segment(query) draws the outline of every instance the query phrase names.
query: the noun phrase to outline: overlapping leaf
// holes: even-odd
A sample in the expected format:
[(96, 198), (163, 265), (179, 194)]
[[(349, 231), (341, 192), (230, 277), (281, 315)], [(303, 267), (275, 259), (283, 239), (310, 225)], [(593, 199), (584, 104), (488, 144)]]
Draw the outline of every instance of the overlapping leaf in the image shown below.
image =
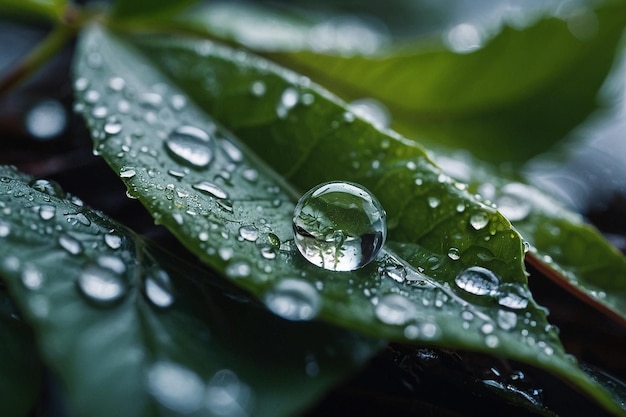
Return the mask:
[[(2, 167), (0, 171), (0, 200), (4, 209), (3, 235), (0, 239), (0, 274), (34, 330), (46, 363), (60, 376), (73, 411), (81, 415), (112, 416), (191, 415), (195, 416), (234, 415), (276, 416), (290, 415), (304, 408), (352, 372), (379, 348), (380, 343), (317, 322), (297, 326), (273, 316), (236, 291), (219, 285), (215, 278), (150, 245), (128, 230), (98, 213), (83, 207), (78, 199), (68, 196), (48, 181), (31, 182), (10, 168)], [(20, 366), (21, 373), (1, 395), (13, 393), (18, 397), (7, 403), (19, 414), (19, 396), (30, 395), (37, 388), (24, 389), (22, 381), (27, 379), (36, 363), (28, 364), (13, 349), (2, 350), (16, 359), (10, 366)], [(15, 337), (9, 341), (15, 349), (22, 339)], [(23, 355), (31, 352), (33, 346), (21, 346)], [(16, 372), (3, 372), (1, 378), (15, 376)]]
[[(490, 352), (543, 366), (585, 390), (615, 413), (621, 409), (567, 358), (555, 334), (526, 290), (521, 240), (506, 220), (489, 206), (477, 200), (434, 166), (416, 144), (389, 132), (384, 134), (345, 110), (344, 105), (306, 79), (240, 51), (234, 51), (209, 42), (157, 37), (137, 40), (137, 47), (95, 28), (83, 37), (76, 67), (79, 108), (89, 122), (96, 149), (126, 182), (130, 194), (140, 199), (158, 221), (167, 226), (192, 251), (240, 285), (265, 299), (270, 310), (292, 319), (311, 318), (318, 309), (321, 318), (378, 336)], [(291, 221), (295, 192), (324, 181), (344, 179), (362, 183), (374, 192), (388, 211), (390, 244), (384, 254), (369, 266), (351, 273), (334, 273), (310, 266), (293, 248)], [(466, 267), (486, 267), (497, 276), (494, 287), (457, 285), (454, 280)], [(287, 286), (295, 290), (306, 309), (280, 309), (271, 301)], [(96, 67), (85, 58), (91, 54), (102, 54)], [(237, 138), (222, 128), (222, 124), (237, 132)]]

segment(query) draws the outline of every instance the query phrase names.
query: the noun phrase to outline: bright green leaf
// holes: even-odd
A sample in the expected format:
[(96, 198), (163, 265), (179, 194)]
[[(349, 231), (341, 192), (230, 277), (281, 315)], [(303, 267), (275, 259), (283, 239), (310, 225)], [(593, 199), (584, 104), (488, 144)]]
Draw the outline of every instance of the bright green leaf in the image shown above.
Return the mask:
[[(271, 310), (293, 319), (308, 319), (316, 314), (328, 321), (380, 337), (487, 352), (518, 359), (547, 369), (576, 385), (614, 412), (623, 411), (568, 358), (541, 308), (536, 305), (527, 291), (521, 239), (500, 214), (475, 198), (435, 167), (416, 144), (390, 132), (383, 133), (345, 110), (345, 105), (306, 79), (256, 57), (205, 41), (169, 37), (143, 38), (135, 41), (120, 39), (95, 27), (83, 36), (75, 66), (78, 105), (92, 132), (97, 150), (126, 183), (130, 195), (140, 199), (157, 221), (169, 228), (190, 250), (238, 284), (264, 299)], [(312, 266), (294, 249), (292, 223), (295, 193), (327, 180), (348, 180), (363, 184), (379, 198), (388, 213), (390, 243), (373, 263), (355, 272), (332, 272)], [(294, 287), (309, 306), (306, 311), (277, 309), (272, 299), (287, 286)], [(479, 265), (495, 273), (476, 285), (460, 271)], [(89, 65), (91, 54), (101, 54), (100, 66)], [(221, 127), (222, 123), (235, 132), (236, 137)]]
[(67, 195), (48, 181), (29, 182), (10, 168), (0, 168), (0, 200), (4, 208), (3, 227), (6, 231), (0, 239), (0, 272), (26, 319), (33, 327), (45, 361), (60, 377), (76, 415), (136, 417), (140, 416), (192, 414), (196, 416), (242, 415), (250, 411), (256, 416), (292, 415), (306, 407), (347, 376), (379, 349), (381, 343), (320, 323), (294, 324), (275, 317), (204, 270), (200, 270), (153, 246), (103, 215), (83, 207), (78, 199)]
[[(21, 319), (7, 292), (0, 280), (0, 356), (2, 360), (0, 364), (0, 408), (3, 414), (18, 417), (25, 417), (30, 415), (40, 395), (43, 381), (41, 364), (37, 354), (35, 344), (31, 330)], [(8, 230), (9, 224), (0, 220), (0, 237), (3, 230)]]
[[(626, 21), (626, 10), (623, 2), (609, 2), (605, 6), (565, 19), (546, 17), (523, 29), (505, 27), (481, 48), (470, 53), (455, 53), (445, 48), (440, 41), (424, 42), (392, 48), (379, 48), (373, 55), (360, 55), (366, 41), (376, 46), (375, 33), (358, 42), (349, 37), (354, 34), (346, 29), (344, 40), (340, 28), (325, 35), (315, 31), (318, 27), (303, 20), (264, 10), (253, 12), (242, 11), (242, 6), (210, 6), (206, 13), (196, 13), (184, 23), (196, 29), (238, 41), (250, 47), (270, 52), (272, 58), (299, 71), (347, 99), (375, 98), (385, 104), (393, 114), (393, 125), (396, 130), (423, 143), (469, 149), (481, 159), (493, 161), (523, 161), (548, 149), (588, 116), (594, 108), (596, 95), (609, 70)], [(353, 50), (343, 51), (342, 46), (353, 45)]]
[(116, 0), (111, 12), (113, 18), (129, 18), (138, 19), (155, 17), (170, 16), (188, 7), (200, 0), (178, 0), (174, 1), (170, 0)]

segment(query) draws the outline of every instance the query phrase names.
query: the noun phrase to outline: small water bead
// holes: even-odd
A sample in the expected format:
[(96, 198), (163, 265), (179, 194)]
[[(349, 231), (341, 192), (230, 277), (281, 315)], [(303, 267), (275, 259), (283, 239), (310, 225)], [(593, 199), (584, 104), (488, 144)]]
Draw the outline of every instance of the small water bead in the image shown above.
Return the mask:
[(206, 131), (192, 126), (181, 126), (171, 132), (165, 141), (166, 148), (170, 154), (181, 162), (196, 168), (203, 168), (209, 165), (213, 158), (215, 145), (213, 140)]
[(123, 126), (120, 120), (115, 117), (112, 117), (105, 123), (104, 128), (104, 132), (108, 134), (109, 135), (115, 135), (119, 134), (122, 130)]
[(43, 99), (38, 102), (30, 109), (26, 115), (24, 122), (25, 127), (28, 132), (34, 139), (44, 141), (52, 139), (60, 135), (66, 128), (68, 119), (65, 108), (59, 100), (49, 99)]
[(390, 278), (397, 282), (401, 283), (406, 279), (407, 273), (406, 269), (401, 265), (397, 265), (393, 264), (385, 267), (384, 270), (385, 275)]
[(51, 205), (43, 205), (39, 207), (39, 215), (42, 220), (49, 220), (55, 217), (56, 213), (56, 207)]
[(122, 298), (126, 293), (126, 287), (118, 271), (114, 270), (102, 265), (98, 262), (89, 264), (82, 270), (77, 283), (81, 293), (87, 297), (91, 301), (98, 305), (107, 306), (116, 302)]
[(504, 310), (498, 310), (497, 320), (498, 326), (503, 330), (508, 331), (514, 329), (517, 324), (517, 315), (515, 312)]
[(417, 310), (413, 302), (412, 302), (407, 298), (398, 294), (389, 294), (380, 298), (378, 303), (375, 308), (375, 315), (381, 322), (392, 325), (404, 325), (415, 317)]
[(32, 290), (37, 290), (41, 288), (44, 282), (45, 278), (44, 274), (40, 270), (35, 267), (31, 265), (25, 265), (21, 275), (21, 281), (25, 288)]
[(49, 195), (50, 196), (60, 198), (65, 198), (65, 193), (60, 185), (54, 181), (45, 179), (36, 179), (29, 182), (29, 186), (35, 190)]
[(122, 169), (119, 174), (120, 178), (127, 179), (133, 178), (136, 174), (136, 172), (134, 169), (126, 168), (122, 168)]
[(492, 334), (490, 334), (485, 337), (485, 345), (490, 348), (496, 348), (498, 347), (500, 343), (499, 339), (496, 335)]
[(121, 248), (122, 240), (121, 236), (112, 233), (108, 233), (104, 235), (104, 240), (106, 245), (110, 248), (114, 250)]
[(251, 267), (247, 262), (243, 261), (235, 261), (230, 263), (227, 267), (225, 271), (227, 276), (231, 278), (243, 278), (249, 276), (251, 272)]
[(222, 417), (247, 417), (253, 401), (253, 394), (251, 389), (239, 379), (237, 375), (232, 371), (228, 369), (222, 369), (215, 374), (211, 379), (208, 384), (205, 396), (205, 405), (212, 415)]
[(478, 211), (478, 212), (473, 213), (470, 218), (470, 225), (476, 230), (481, 230), (485, 228), (488, 224), (489, 223), (489, 219), (488, 214), (482, 211)]
[(432, 196), (428, 198), (428, 204), (430, 208), (436, 208), (439, 206), (440, 202), (440, 200), (436, 197), (432, 197)]
[(222, 148), (224, 151), (232, 161), (237, 163), (243, 161), (243, 154), (240, 149), (231, 142), (227, 140), (222, 140), (221, 143)]
[(282, 280), (265, 294), (264, 301), (269, 310), (281, 317), (293, 321), (307, 321), (316, 317), (321, 307), (321, 300), (315, 287), (306, 281), (298, 279), (290, 278)]
[(59, 245), (69, 253), (73, 255), (77, 255), (81, 253), (83, 249), (82, 245), (79, 241), (68, 235), (61, 235), (58, 240)]
[(244, 225), (239, 228), (239, 234), (242, 239), (247, 241), (254, 242), (258, 239), (259, 235), (259, 231), (258, 230), (255, 226), (251, 225)]
[(253, 82), (250, 88), (250, 91), (254, 97), (262, 97), (266, 92), (266, 86), (264, 82), (260, 81), (257, 81)]
[(123, 78), (119, 77), (113, 77), (109, 79), (108, 83), (108, 87), (113, 91), (119, 92), (119, 91), (123, 90), (126, 84), (126, 82)]
[(529, 301), (529, 294), (521, 285), (512, 283), (506, 283), (501, 285), (499, 289), (498, 301), (499, 305), (515, 310), (525, 309), (528, 305)]
[(330, 182), (316, 186), (301, 197), (294, 210), (293, 226), (296, 246), (305, 259), (317, 266), (334, 271), (350, 271), (362, 267), (375, 259), (383, 245), (386, 237), (386, 213), (376, 198), (365, 188), (357, 184), (345, 182)]
[(244, 179), (250, 182), (255, 182), (259, 179), (259, 175), (258, 171), (252, 168), (248, 168), (243, 170), (241, 174)]
[(275, 259), (277, 255), (275, 246), (269, 245), (264, 245), (259, 248), (262, 258), (270, 260)]
[(451, 260), (455, 261), (459, 260), (461, 256), (460, 251), (458, 248), (451, 247), (448, 251), (447, 255)]
[(166, 308), (173, 304), (174, 301), (173, 290), (170, 277), (164, 270), (157, 270), (156, 272), (152, 272), (146, 279), (144, 286), (145, 295), (152, 303), (154, 305), (161, 308)]
[(227, 192), (217, 185), (211, 182), (207, 181), (203, 181), (192, 185), (193, 188), (197, 190), (205, 193), (209, 195), (218, 199), (224, 199), (228, 198)]
[(382, 103), (373, 99), (361, 99), (353, 101), (349, 104), (349, 108), (353, 113), (372, 124), (375, 128), (382, 129), (389, 127), (390, 121), (390, 116), (388, 111)]
[(498, 289), (500, 281), (496, 274), (486, 268), (475, 266), (466, 269), (460, 272), (455, 279), (455, 283), (458, 287), (467, 292), (474, 295), (487, 295), (495, 293)]
[(160, 403), (165, 407), (175, 412), (182, 414), (190, 414), (201, 408), (203, 399), (205, 394), (205, 384), (199, 376), (190, 370), (176, 363), (172, 362), (161, 361), (152, 365), (147, 374), (147, 388), (151, 395)]
[(5, 237), (9, 236), (11, 231), (11, 227), (10, 224), (3, 221), (0, 221), (0, 237), (4, 238)]

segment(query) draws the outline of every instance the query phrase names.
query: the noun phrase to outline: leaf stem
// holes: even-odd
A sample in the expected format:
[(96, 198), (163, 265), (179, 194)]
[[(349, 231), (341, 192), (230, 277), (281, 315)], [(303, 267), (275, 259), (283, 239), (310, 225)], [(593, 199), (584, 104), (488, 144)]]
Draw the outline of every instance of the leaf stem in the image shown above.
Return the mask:
[(78, 29), (77, 27), (64, 24), (58, 24), (47, 36), (46, 38), (33, 49), (21, 60), (0, 78), (0, 95), (4, 94), (13, 88), (42, 66), (55, 54), (64, 47), (69, 40), (75, 35)]

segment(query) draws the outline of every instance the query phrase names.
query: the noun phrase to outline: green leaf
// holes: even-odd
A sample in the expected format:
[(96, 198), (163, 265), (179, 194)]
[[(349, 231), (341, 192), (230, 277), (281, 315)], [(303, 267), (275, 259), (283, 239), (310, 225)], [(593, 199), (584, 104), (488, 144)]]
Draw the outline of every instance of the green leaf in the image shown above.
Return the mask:
[[(546, 17), (523, 29), (505, 27), (478, 50), (463, 54), (450, 51), (439, 41), (417, 41), (411, 45), (381, 48), (371, 55), (361, 55), (362, 44), (349, 37), (351, 33), (348, 29), (344, 40), (339, 29), (322, 37), (309, 22), (266, 11), (255, 12), (261, 17), (253, 19), (254, 12), (241, 11), (242, 6), (210, 7), (206, 13), (196, 13), (188, 18), (194, 29), (235, 40), (264, 51), (275, 49), (270, 55), (274, 60), (296, 69), (348, 100), (374, 98), (384, 103), (393, 115), (393, 126), (396, 130), (425, 144), (469, 149), (479, 158), (495, 162), (510, 161), (520, 162), (547, 150), (594, 110), (596, 95), (612, 65), (616, 47), (622, 35), (626, 14), (624, 2), (607, 2), (605, 6), (565, 19)], [(334, 46), (340, 47), (345, 44), (354, 45), (356, 49), (332, 51)], [(279, 36), (271, 35), (272, 27), (280, 27)], [(588, 33), (577, 32), (586, 21)], [(376, 38), (369, 35), (362, 42)]]
[(26, 319), (34, 328), (38, 344), (46, 362), (62, 379), (70, 404), (77, 415), (102, 416), (139, 416), (192, 414), (196, 416), (238, 415), (250, 412), (259, 416), (293, 415), (316, 400), (327, 390), (353, 372), (380, 347), (380, 342), (320, 323), (294, 324), (275, 317), (204, 270), (200, 270), (153, 246), (101, 214), (83, 207), (78, 199), (67, 195), (48, 181), (31, 182), (11, 169), (0, 168), (0, 197), (6, 214), (2, 222), (8, 233), (0, 239), (0, 272)]
[[(547, 323), (544, 311), (534, 303), (526, 287), (521, 239), (506, 220), (491, 207), (479, 201), (435, 167), (418, 145), (391, 132), (383, 133), (346, 111), (345, 104), (304, 78), (244, 52), (231, 50), (207, 41), (171, 37), (119, 38), (95, 28), (83, 34), (75, 65), (78, 107), (91, 129), (96, 149), (126, 183), (130, 195), (140, 199), (157, 221), (169, 228), (192, 252), (237, 283), (266, 301), (271, 310), (293, 319), (308, 319), (319, 308), (319, 318), (379, 337), (480, 351), (517, 359), (548, 369), (588, 393), (608, 409), (617, 413), (624, 412), (565, 355), (554, 329)], [(294, 248), (292, 222), (296, 186), (300, 191), (322, 182), (341, 179), (361, 183), (374, 192), (388, 212), (390, 241), (381, 255), (369, 265), (354, 272), (333, 272), (312, 266)], [(310, 307), (305, 315), (277, 309), (271, 300), (284, 286), (297, 287)], [(466, 285), (464, 273), (456, 286), (455, 278), (468, 267), (485, 267), (498, 276), (478, 290)], [(182, 130), (201, 137), (176, 147), (171, 143)], [(100, 53), (102, 65), (94, 68), (86, 57)], [(459, 249), (460, 258), (448, 254), (451, 248)], [(181, 152), (193, 144), (199, 152)], [(235, 130), (236, 137), (221, 126)]]
[[(42, 386), (42, 367), (36, 351), (34, 340), (31, 330), (21, 319), (7, 292), (0, 280), (0, 356), (2, 360), (0, 364), (0, 403), (3, 414), (18, 417), (25, 417), (30, 415), (40, 395)], [(0, 231), (8, 229), (8, 224), (0, 220)]]
[(183, 10), (193, 4), (200, 0), (116, 0), (110, 13), (114, 19), (125, 19), (129, 18), (136, 19), (170, 16)]
[(0, 4), (0, 13), (14, 13), (25, 14), (26, 16), (35, 15), (41, 15), (56, 21), (61, 16), (66, 4), (66, 0), (3, 0)]
[(525, 183), (511, 180), (511, 176), (499, 171), (494, 167), (465, 155), (440, 151), (440, 155), (434, 159), (446, 170), (458, 180), (470, 184), (471, 191), (480, 193), (483, 197), (495, 202), (503, 214), (508, 217), (530, 246), (527, 258), (531, 263), (567, 289), (620, 322), (626, 323), (626, 257), (621, 253), (602, 236), (599, 231), (589, 224), (578, 214), (567, 209), (562, 204), (539, 189)]

